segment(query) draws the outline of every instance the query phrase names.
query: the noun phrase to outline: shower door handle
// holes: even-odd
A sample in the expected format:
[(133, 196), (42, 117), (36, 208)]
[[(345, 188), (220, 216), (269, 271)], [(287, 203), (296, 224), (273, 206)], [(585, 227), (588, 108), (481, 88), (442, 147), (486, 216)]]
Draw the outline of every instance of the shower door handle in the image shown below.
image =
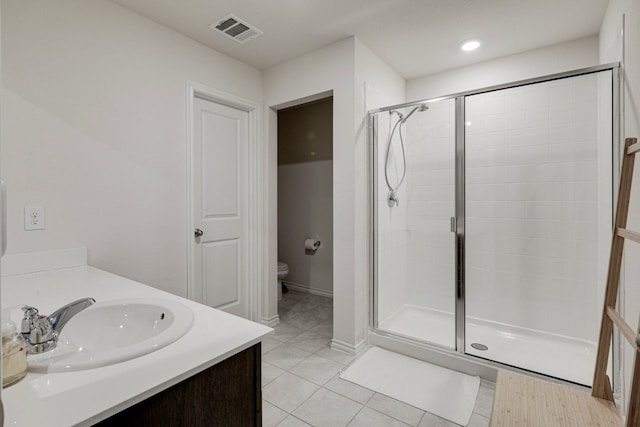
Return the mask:
[(457, 231), (457, 224), (456, 217), (451, 217), (450, 220), (450, 230), (452, 233), (456, 233)]

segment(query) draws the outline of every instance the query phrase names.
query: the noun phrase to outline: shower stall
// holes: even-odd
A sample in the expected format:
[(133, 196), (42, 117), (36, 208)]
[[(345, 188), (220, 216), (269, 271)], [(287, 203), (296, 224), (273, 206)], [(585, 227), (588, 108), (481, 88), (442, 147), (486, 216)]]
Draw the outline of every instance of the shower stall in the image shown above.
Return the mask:
[(372, 333), (419, 348), (432, 349), (477, 361), (503, 364), (584, 385), (591, 385), (611, 235), (614, 186), (617, 179), (619, 77), (616, 63), (433, 99), (370, 111), (372, 198)]

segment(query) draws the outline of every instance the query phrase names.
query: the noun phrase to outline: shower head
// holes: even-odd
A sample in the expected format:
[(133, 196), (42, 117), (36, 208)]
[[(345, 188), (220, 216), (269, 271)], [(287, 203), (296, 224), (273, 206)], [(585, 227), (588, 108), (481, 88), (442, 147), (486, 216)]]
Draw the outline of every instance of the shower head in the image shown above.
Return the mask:
[(415, 107), (404, 117), (401, 116), (401, 119), (402, 123), (405, 123), (412, 114), (417, 111), (422, 112), (428, 110), (428, 108), (429, 108), (427, 104), (420, 104)]

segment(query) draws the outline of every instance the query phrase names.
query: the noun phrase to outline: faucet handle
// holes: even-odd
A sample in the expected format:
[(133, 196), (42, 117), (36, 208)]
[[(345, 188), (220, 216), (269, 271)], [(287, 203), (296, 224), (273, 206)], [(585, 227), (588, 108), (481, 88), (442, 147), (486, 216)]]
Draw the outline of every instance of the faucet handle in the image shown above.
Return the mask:
[(40, 311), (36, 308), (31, 306), (26, 305), (22, 307), (21, 308), (24, 313), (25, 313), (25, 317), (30, 317), (37, 316), (39, 312)]
[(45, 315), (40, 315), (37, 308), (30, 306), (23, 306), (24, 316), (21, 325), (21, 332), (26, 341), (28, 353), (39, 353), (55, 347), (55, 341), (56, 335), (50, 320)]
[(30, 333), (31, 329), (31, 324), (32, 320), (39, 317), (39, 311), (37, 308), (30, 306), (26, 305), (21, 308), (24, 312), (24, 316), (21, 323), (21, 332), (26, 334)]

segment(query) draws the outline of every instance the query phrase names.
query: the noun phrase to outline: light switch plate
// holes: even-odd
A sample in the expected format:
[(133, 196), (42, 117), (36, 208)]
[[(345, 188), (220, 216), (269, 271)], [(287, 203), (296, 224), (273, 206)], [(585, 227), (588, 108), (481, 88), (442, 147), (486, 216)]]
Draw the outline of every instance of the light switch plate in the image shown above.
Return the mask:
[(25, 207), (25, 217), (24, 230), (45, 230), (45, 211), (44, 207), (39, 206), (35, 207), (31, 206), (32, 207)]

